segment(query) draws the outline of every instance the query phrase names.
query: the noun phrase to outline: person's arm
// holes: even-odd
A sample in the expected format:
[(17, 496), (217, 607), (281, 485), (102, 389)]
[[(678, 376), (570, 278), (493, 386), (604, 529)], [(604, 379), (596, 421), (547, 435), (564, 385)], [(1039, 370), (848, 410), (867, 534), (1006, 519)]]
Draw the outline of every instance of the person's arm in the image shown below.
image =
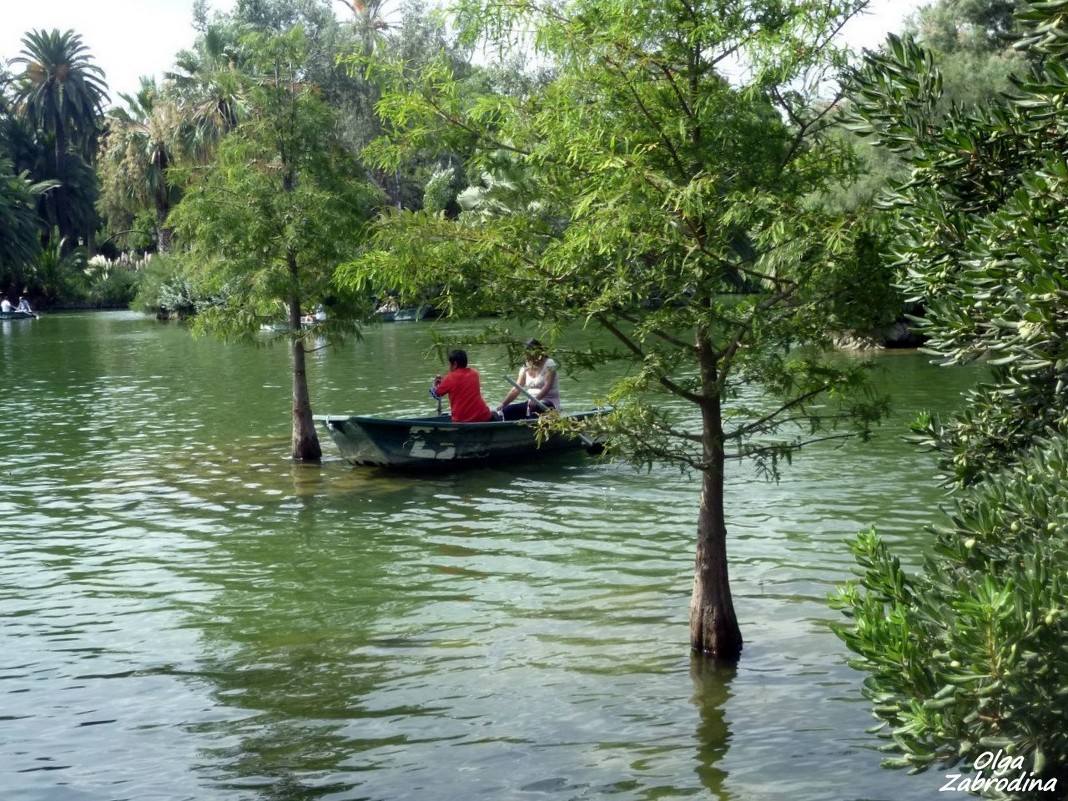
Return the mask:
[(556, 379), (556, 366), (554, 362), (547, 362), (542, 368), (542, 374), (545, 376), (542, 388), (534, 393), (535, 397), (542, 401), (551, 393)]
[[(519, 390), (513, 387), (506, 395), (504, 399), (498, 407), (499, 411), (515, 400), (519, 394)], [(520, 371), (515, 382), (521, 386), (526, 387), (526, 370), (524, 366)]]

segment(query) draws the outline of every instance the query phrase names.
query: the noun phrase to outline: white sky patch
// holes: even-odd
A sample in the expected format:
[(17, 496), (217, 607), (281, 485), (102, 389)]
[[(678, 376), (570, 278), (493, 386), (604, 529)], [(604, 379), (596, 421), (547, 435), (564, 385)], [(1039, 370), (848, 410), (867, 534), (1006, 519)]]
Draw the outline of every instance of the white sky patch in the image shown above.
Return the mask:
[[(2, 7), (0, 31), (0, 60), (8, 61), (22, 50), (21, 38), (31, 30), (72, 29), (81, 36), (94, 62), (104, 70), (112, 104), (119, 104), (119, 93), (135, 94), (141, 75), (160, 77), (172, 68), (176, 53), (191, 46), (195, 37), (192, 22), (193, 0), (20, 0), (0, 0)], [(907, 16), (931, 0), (872, 0), (869, 13), (851, 21), (843, 33), (856, 48), (875, 48), (885, 39), (886, 33), (900, 31)], [(209, 0), (209, 11), (231, 11), (236, 0)], [(344, 12), (339, 0), (338, 13)]]

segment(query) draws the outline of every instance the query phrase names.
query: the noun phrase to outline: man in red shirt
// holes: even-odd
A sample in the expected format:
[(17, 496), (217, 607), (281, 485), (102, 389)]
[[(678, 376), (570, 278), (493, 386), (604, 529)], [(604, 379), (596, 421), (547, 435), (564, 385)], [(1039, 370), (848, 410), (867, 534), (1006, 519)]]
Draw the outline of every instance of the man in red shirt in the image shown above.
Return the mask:
[(476, 370), (467, 367), (468, 359), (466, 352), (462, 350), (454, 350), (449, 355), (449, 373), (445, 377), (437, 376), (430, 391), (437, 400), (448, 394), (450, 402), (451, 420), (458, 423), (477, 422), (489, 422), (493, 416), (481, 395), (479, 374)]

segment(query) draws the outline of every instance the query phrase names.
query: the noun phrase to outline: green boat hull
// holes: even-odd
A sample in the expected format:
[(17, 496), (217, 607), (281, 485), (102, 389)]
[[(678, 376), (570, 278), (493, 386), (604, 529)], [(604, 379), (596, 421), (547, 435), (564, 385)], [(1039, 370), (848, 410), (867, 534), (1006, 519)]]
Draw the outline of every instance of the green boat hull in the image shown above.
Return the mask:
[[(516, 459), (528, 460), (543, 454), (587, 448), (586, 444), (579, 438), (557, 433), (539, 435), (536, 421), (523, 420), (480, 423), (453, 423), (448, 416), (393, 419), (359, 416), (315, 416), (335, 443), (342, 456), (354, 464), (406, 469), (450, 469)], [(580, 420), (601, 414), (602, 409), (563, 415), (569, 419)]]

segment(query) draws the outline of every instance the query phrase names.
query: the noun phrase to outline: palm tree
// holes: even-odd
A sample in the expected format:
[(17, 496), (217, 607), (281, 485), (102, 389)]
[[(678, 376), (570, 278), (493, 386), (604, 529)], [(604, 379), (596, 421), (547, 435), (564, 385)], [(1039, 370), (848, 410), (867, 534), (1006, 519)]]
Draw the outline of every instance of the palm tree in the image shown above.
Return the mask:
[(154, 79), (142, 77), (140, 90), (135, 95), (119, 94), (126, 105), (112, 108), (108, 114), (109, 123), (101, 153), (100, 173), (103, 185), (103, 204), (112, 225), (131, 218), (144, 208), (154, 210), (158, 250), (164, 252), (170, 249), (171, 231), (166, 225), (166, 218), (178, 198), (177, 188), (169, 180), (168, 171), (176, 159), (184, 123), (176, 103), (162, 97)]
[(15, 94), (20, 113), (36, 127), (54, 138), (56, 174), (61, 177), (68, 148), (72, 147), (88, 162), (92, 161), (97, 137), (100, 132), (104, 104), (108, 98), (103, 70), (94, 64), (80, 36), (69, 30), (62, 34), (56, 29), (50, 32), (42, 30), (30, 32), (22, 39), (23, 50), (11, 63), (24, 65)]
[(0, 156), (0, 289), (7, 288), (13, 283), (25, 286), (24, 270), (36, 262), (40, 251), (40, 223), (34, 207), (35, 198), (55, 187), (53, 182), (33, 183), (24, 172), (16, 175), (9, 160)]
[(243, 93), (242, 77), (247, 68), (247, 56), (238, 41), (240, 32), (235, 27), (223, 25), (210, 25), (197, 40), (192, 50), (183, 50), (177, 55), (174, 70), (165, 74), (165, 79), (183, 109), (183, 117), (187, 123), (183, 131), (184, 148), (194, 159), (205, 160), (225, 134), (234, 129), (244, 116), (246, 103)]
[(11, 63), (23, 65), (13, 97), (17, 112), (45, 141), (50, 140), (52, 153), (50, 176), (41, 169), (37, 177), (55, 179), (62, 184), (46, 196), (48, 208), (41, 211), (72, 242), (75, 235), (89, 241), (96, 221), (94, 206), (97, 188), (90, 166), (95, 158), (96, 141), (101, 129), (103, 105), (108, 98), (102, 69), (94, 64), (80, 36), (69, 30), (62, 34), (58, 29), (32, 31), (22, 39), (23, 49)]
[(384, 35), (392, 26), (388, 18), (389, 13), (386, 9), (386, 0), (340, 0), (347, 6), (351, 7), (354, 13), (353, 28), (361, 40), (364, 56), (369, 57), (375, 51), (380, 49), (385, 43)]
[(33, 279), (46, 302), (52, 302), (78, 294), (78, 283), (86, 263), (87, 251), (85, 247), (71, 243), (57, 230), (53, 230), (47, 245), (42, 249), (34, 273)]

